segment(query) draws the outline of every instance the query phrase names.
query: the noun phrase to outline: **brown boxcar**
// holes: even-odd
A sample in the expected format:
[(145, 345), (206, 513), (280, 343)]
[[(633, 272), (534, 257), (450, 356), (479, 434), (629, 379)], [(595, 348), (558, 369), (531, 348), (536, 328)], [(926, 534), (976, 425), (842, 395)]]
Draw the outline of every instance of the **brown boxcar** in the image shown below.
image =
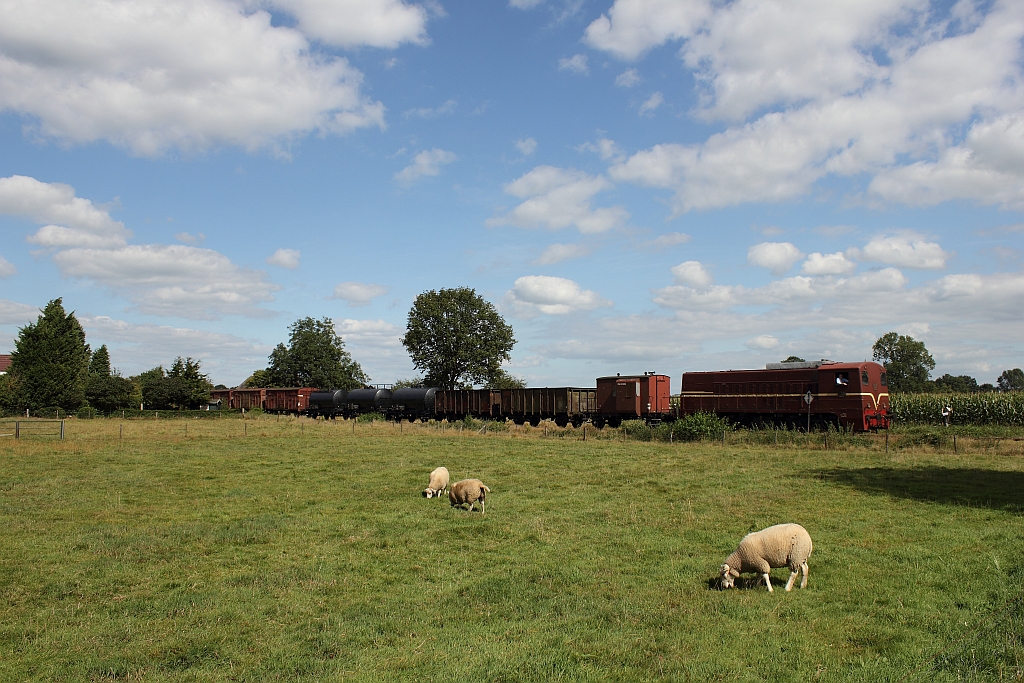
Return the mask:
[(245, 389), (235, 389), (231, 390), (231, 402), (230, 407), (234, 409), (241, 409), (250, 410), (256, 408), (264, 409), (267, 389), (259, 388), (247, 388)]
[(231, 408), (231, 394), (232, 390), (228, 389), (219, 390), (215, 389), (210, 391), (210, 399), (211, 403), (220, 400), (224, 408)]
[[(875, 362), (847, 363), (817, 361), (802, 363), (771, 363), (763, 370), (748, 370), (684, 373), (680, 398), (680, 415), (688, 415), (699, 411), (712, 412), (740, 424), (780, 424), (807, 428), (808, 416), (811, 427), (823, 428), (830, 424), (860, 431), (888, 427), (889, 397), (884, 367)], [(809, 408), (804, 398), (809, 391), (812, 400)]]
[(655, 423), (660, 421), (673, 419), (675, 414), (670, 404), (671, 392), (671, 381), (669, 376), (652, 373), (640, 375), (605, 377), (597, 378), (597, 416), (594, 424), (601, 427), (606, 423), (614, 427), (618, 426), (622, 420), (635, 420), (640, 419)]
[(562, 388), (529, 388), (513, 389), (509, 391), (510, 404), (509, 408), (512, 419), (518, 424), (529, 423), (535, 427), (543, 419), (553, 419), (560, 427), (571, 423), (578, 427), (596, 412), (597, 406), (596, 389), (590, 388), (560, 387)]
[(268, 412), (302, 414), (309, 408), (309, 399), (315, 388), (304, 387), (302, 388), (269, 388), (265, 390), (264, 410)]

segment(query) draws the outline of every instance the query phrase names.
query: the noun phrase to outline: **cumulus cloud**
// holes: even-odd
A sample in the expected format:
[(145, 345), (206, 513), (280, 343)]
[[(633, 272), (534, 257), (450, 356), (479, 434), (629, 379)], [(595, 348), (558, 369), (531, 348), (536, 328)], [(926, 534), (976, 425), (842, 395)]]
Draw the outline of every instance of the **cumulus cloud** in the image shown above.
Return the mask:
[(617, 0), (609, 11), (587, 28), (586, 42), (623, 59), (637, 59), (646, 49), (681, 39), (680, 57), (700, 85), (701, 99), (695, 114), (709, 121), (725, 121), (725, 129), (696, 144), (664, 143), (640, 151), (608, 171), (612, 179), (674, 190), (673, 213), (751, 202), (788, 200), (810, 192), (822, 177), (869, 174), (868, 196), (912, 204), (931, 204), (955, 197), (1012, 208), (1024, 208), (1024, 122), (1024, 78), (1019, 64), (1024, 56), (1024, 5), (1003, 0), (970, 14), (962, 11), (969, 3), (959, 3), (949, 13), (919, 0), (783, 4), (746, 2), (722, 3), (658, 0)]
[(592, 310), (599, 307), (611, 306), (612, 302), (606, 300), (594, 291), (582, 289), (576, 282), (564, 278), (548, 276), (525, 276), (517, 279), (512, 288), (506, 295), (505, 302), (513, 308), (519, 316), (528, 317), (538, 312), (548, 315), (562, 315), (574, 312)]
[(842, 252), (827, 254), (816, 252), (808, 255), (800, 270), (806, 275), (816, 276), (849, 275), (856, 269), (856, 264), (848, 260)]
[(518, 140), (516, 144), (517, 149), (525, 156), (529, 156), (533, 154), (537, 147), (537, 141), (531, 137)]
[(488, 219), (487, 224), (491, 226), (512, 225), (523, 227), (543, 226), (553, 230), (574, 226), (582, 233), (600, 233), (625, 225), (629, 218), (628, 212), (621, 206), (591, 209), (590, 200), (600, 192), (611, 188), (611, 183), (601, 176), (591, 176), (581, 171), (545, 166), (539, 166), (504, 187), (506, 193), (525, 200), (506, 215)]
[(185, 244), (196, 245), (203, 243), (205, 240), (205, 235), (201, 232), (194, 235), (187, 232), (180, 232), (175, 234), (175, 239)]
[(442, 115), (454, 113), (457, 107), (457, 101), (453, 99), (449, 99), (440, 106), (433, 108), (418, 108), (407, 110), (404, 114), (406, 118), (415, 117), (428, 119), (437, 117)]
[(390, 290), (387, 286), (369, 283), (351, 282), (338, 283), (331, 298), (344, 300), (351, 306), (355, 307), (368, 305), (373, 299), (387, 294)]
[(749, 349), (758, 351), (769, 350), (779, 347), (779, 342), (778, 338), (771, 335), (763, 334), (765, 335), (759, 335), (746, 341), (744, 345)]
[(777, 243), (773, 242), (765, 242), (752, 246), (748, 251), (748, 262), (754, 265), (766, 268), (775, 276), (780, 276), (790, 269), (803, 255), (796, 246), (788, 242)]
[(288, 269), (298, 269), (300, 262), (300, 250), (286, 249), (282, 248), (275, 251), (271, 256), (266, 259), (266, 263)]
[(79, 319), (94, 347), (101, 343), (107, 344), (110, 349), (113, 363), (123, 374), (130, 375), (161, 365), (165, 366), (177, 356), (200, 358), (203, 363), (203, 371), (209, 374), (213, 382), (233, 386), (239, 384), (257, 368), (265, 366), (272, 347), (250, 341), (236, 335), (164, 325), (131, 323), (106, 316), (80, 316)]
[(587, 64), (588, 60), (587, 56), (583, 54), (577, 54), (569, 58), (561, 58), (559, 61), (559, 70), (567, 70), (572, 72), (586, 74), (590, 72)]
[(526, 10), (527, 9), (531, 9), (543, 3), (545, 0), (509, 0), (509, 5), (514, 8)]
[(366, 126), (384, 126), (384, 105), (362, 94), (363, 74), (343, 58), (315, 50), (309, 39), (346, 47), (365, 45), (388, 47), (404, 42), (424, 43), (424, 9), (394, 0), (290, 0), (265, 4), (295, 17), (295, 27), (276, 25), (258, 1), (196, 0), (154, 4), (145, 0), (59, 2), (55, 0), (10, 0), (0, 23), (0, 109), (25, 115), (34, 134), (68, 143), (83, 143), (104, 140), (144, 156), (158, 155), (171, 148), (193, 151), (224, 144), (283, 150), (292, 137), (310, 132), (345, 133)]
[(705, 288), (709, 286), (713, 283), (713, 277), (709, 271), (698, 261), (690, 260), (677, 265), (670, 269), (677, 283), (696, 288)]
[(23, 325), (30, 322), (34, 322), (41, 313), (40, 307), (20, 303), (4, 299), (0, 299), (0, 325)]
[(90, 200), (77, 197), (73, 188), (67, 184), (42, 182), (30, 177), (16, 175), (0, 179), (0, 213), (28, 218), (37, 223), (53, 223), (40, 228), (27, 241), (46, 248), (61, 248), (79, 246), (95, 247), (122, 246), (133, 234), (120, 222), (113, 219), (105, 208), (95, 206)]
[(644, 102), (641, 105), (637, 113), (642, 116), (659, 108), (664, 103), (664, 98), (661, 92), (655, 92)]
[(878, 235), (871, 239), (863, 249), (851, 248), (846, 253), (856, 260), (881, 263), (901, 267), (916, 269), (942, 269), (953, 255), (944, 251), (938, 243), (930, 242), (922, 235), (912, 232), (907, 232), (892, 236)]
[(583, 244), (551, 244), (545, 248), (541, 255), (533, 263), (537, 265), (552, 265), (564, 261), (589, 255), (593, 251), (591, 247)]
[(406, 350), (401, 342), (405, 332), (404, 327), (380, 320), (335, 319), (335, 329), (366, 372), (381, 381), (393, 381), (400, 377), (409, 377), (415, 372)]
[(142, 313), (198, 319), (216, 319), (225, 314), (255, 316), (260, 317), (270, 315), (260, 304), (274, 299), (272, 293), (281, 288), (266, 280), (265, 273), (237, 266), (221, 253), (212, 250), (182, 245), (128, 245), (114, 249), (98, 249), (76, 248), (59, 251), (52, 258), (63, 276), (92, 282), (107, 288), (132, 302), (134, 308)]
[(17, 273), (17, 268), (3, 257), (4, 256), (0, 255), (0, 279), (5, 279), (14, 275)]
[(639, 84), (644, 80), (636, 68), (630, 68), (618, 75), (614, 81), (616, 86), (629, 88)]
[(404, 185), (409, 185), (424, 176), (439, 176), (441, 166), (449, 164), (456, 160), (456, 155), (449, 151), (436, 148), (422, 151), (415, 156), (412, 163), (394, 175), (395, 180)]
[(625, 156), (622, 150), (612, 139), (603, 138), (594, 143), (584, 143), (575, 148), (579, 151), (597, 152), (602, 160), (607, 160), (612, 159), (619, 160)]

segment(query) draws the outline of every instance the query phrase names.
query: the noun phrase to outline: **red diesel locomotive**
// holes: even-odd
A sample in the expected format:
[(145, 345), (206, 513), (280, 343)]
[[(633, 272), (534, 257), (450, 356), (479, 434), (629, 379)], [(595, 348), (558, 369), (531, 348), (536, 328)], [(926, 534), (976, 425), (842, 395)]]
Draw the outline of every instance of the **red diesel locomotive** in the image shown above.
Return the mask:
[(885, 370), (880, 364), (872, 362), (841, 363), (824, 361), (768, 364), (764, 370), (748, 370), (683, 373), (678, 414), (683, 416), (701, 411), (714, 413), (742, 425), (782, 424), (794, 428), (806, 427), (809, 421), (811, 428), (825, 428), (829, 425), (860, 431), (889, 428), (889, 397)]

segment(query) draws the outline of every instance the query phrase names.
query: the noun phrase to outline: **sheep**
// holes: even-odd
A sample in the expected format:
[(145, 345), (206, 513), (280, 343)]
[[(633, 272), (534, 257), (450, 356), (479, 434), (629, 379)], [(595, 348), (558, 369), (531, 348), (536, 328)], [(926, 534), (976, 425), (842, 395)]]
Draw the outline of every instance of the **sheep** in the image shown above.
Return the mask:
[(423, 492), (423, 496), (427, 498), (438, 497), (448, 489), (450, 479), (449, 472), (445, 467), (441, 466), (434, 469), (430, 474), (429, 482), (427, 487)]
[(808, 566), (807, 561), (812, 551), (812, 541), (807, 531), (798, 524), (788, 523), (775, 525), (746, 535), (737, 548), (725, 561), (720, 569), (721, 585), (722, 589), (733, 588), (734, 580), (743, 572), (759, 572), (766, 584), (769, 592), (773, 592), (769, 573), (771, 568), (788, 566), (791, 572), (785, 588), (786, 592), (791, 591), (797, 577), (801, 570), (803, 574), (800, 588), (806, 588), (808, 577)]
[(485, 514), (485, 498), (490, 489), (477, 479), (467, 479), (458, 482), (451, 486), (449, 493), (449, 499), (452, 507), (461, 507), (468, 502), (471, 513), (476, 502), (479, 501), (481, 509), (481, 514)]

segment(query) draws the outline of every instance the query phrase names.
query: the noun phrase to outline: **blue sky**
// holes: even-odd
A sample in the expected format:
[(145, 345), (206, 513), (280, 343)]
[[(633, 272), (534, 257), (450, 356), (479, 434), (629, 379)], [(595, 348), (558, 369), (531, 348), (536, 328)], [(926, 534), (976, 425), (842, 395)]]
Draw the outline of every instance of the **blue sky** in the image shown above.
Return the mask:
[(11, 0), (0, 9), (0, 349), (10, 350), (18, 329), (58, 295), (80, 317), (93, 347), (107, 343), (115, 366), (128, 375), (183, 356), (199, 357), (215, 382), (234, 385), (259, 368), (296, 318), (328, 316), (375, 383), (416, 374), (399, 341), (411, 302), (422, 290), (471, 286), (497, 306), (517, 332), (509, 370), (534, 385), (589, 385), (600, 374), (759, 367), (787, 356), (864, 360), (877, 336), (893, 329), (925, 341), (937, 361), (936, 373), (966, 373), (991, 383), (1003, 369), (1024, 366), (1024, 70), (1024, 6), (1013, 2), (853, 0), (827, 3), (681, 0), (531, 0), (415, 3), (390, 0), (187, 0), (177, 3)]

